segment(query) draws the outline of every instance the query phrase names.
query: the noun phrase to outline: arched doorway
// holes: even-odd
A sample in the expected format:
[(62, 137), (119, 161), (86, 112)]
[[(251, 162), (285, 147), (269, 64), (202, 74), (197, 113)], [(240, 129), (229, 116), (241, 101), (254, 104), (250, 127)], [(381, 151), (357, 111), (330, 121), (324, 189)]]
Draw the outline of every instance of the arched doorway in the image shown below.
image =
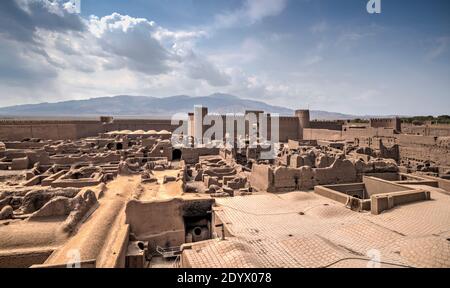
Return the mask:
[(180, 149), (173, 149), (172, 154), (172, 160), (181, 160), (182, 152)]

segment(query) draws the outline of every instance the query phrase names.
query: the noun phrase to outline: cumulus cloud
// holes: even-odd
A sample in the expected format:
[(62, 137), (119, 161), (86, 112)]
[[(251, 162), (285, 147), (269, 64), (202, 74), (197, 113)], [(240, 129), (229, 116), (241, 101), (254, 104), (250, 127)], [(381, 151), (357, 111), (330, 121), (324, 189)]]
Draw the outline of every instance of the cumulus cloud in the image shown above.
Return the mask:
[(82, 31), (85, 27), (83, 21), (76, 15), (65, 9), (61, 3), (47, 0), (2, 0), (0, 3), (0, 35), (16, 40), (27, 42), (32, 42), (34, 39), (34, 33), (39, 29), (43, 29), (62, 32), (67, 31)]
[[(229, 81), (228, 75), (205, 57), (198, 55), (195, 49), (195, 43), (199, 38), (206, 37), (207, 33), (201, 30), (183, 31), (172, 31), (144, 18), (136, 18), (115, 13), (102, 17), (92, 16), (86, 19), (77, 14), (70, 13), (69, 7), (62, 1), (36, 0), (1, 0), (0, 5), (0, 88), (3, 94), (12, 93), (16, 96), (15, 103), (23, 103), (30, 100), (51, 99), (61, 100), (68, 97), (85, 98), (92, 96), (102, 96), (119, 92), (126, 93), (149, 91), (161, 91), (165, 88), (176, 86), (181, 82), (186, 86), (189, 79), (194, 85), (214, 87), (227, 85)], [(9, 105), (11, 100), (1, 96), (0, 105)], [(160, 90), (152, 89), (152, 85)]]
[(102, 18), (92, 17), (89, 22), (89, 30), (95, 37), (100, 48), (109, 54), (108, 62), (103, 66), (110, 69), (116, 69), (120, 67), (127, 67), (132, 70), (150, 74), (158, 74), (167, 72), (170, 69), (167, 62), (171, 59), (171, 55), (152, 34), (156, 30), (155, 23), (142, 18), (135, 18), (128, 16), (124, 16), (114, 12), (113, 14)]

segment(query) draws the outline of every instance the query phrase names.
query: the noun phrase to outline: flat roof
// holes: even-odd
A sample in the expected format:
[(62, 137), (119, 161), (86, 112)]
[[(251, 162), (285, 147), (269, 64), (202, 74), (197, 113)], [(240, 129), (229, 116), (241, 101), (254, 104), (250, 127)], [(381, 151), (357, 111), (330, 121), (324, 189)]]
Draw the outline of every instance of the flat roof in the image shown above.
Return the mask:
[(263, 268), (276, 267), (367, 267), (372, 264), (368, 260), (373, 257), (382, 262), (381, 267), (450, 267), (450, 196), (440, 189), (426, 186), (431, 192), (431, 200), (399, 206), (378, 215), (373, 215), (369, 212), (358, 213), (344, 207), (344, 205), (311, 192), (292, 192), (280, 194), (263, 193), (259, 195), (224, 198), (216, 198), (217, 207), (214, 208), (216, 215), (224, 224), (233, 237), (228, 237), (223, 241), (216, 239), (192, 244), (192, 249), (183, 250), (183, 255), (191, 267), (259, 267)]

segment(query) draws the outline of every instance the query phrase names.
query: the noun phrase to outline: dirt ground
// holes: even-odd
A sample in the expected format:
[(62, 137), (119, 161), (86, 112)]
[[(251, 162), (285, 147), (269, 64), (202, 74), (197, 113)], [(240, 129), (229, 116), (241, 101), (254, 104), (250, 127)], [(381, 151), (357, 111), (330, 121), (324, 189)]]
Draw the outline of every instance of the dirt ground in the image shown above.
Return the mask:
[(199, 194), (195, 193), (184, 193), (182, 187), (182, 181), (176, 181), (170, 182), (163, 184), (163, 179), (165, 175), (170, 176), (176, 177), (179, 170), (174, 170), (154, 171), (154, 176), (158, 179), (158, 183), (151, 183), (143, 184), (143, 192), (138, 199), (144, 201), (148, 201), (165, 199), (169, 199), (177, 197), (188, 198), (194, 198), (205, 197)]

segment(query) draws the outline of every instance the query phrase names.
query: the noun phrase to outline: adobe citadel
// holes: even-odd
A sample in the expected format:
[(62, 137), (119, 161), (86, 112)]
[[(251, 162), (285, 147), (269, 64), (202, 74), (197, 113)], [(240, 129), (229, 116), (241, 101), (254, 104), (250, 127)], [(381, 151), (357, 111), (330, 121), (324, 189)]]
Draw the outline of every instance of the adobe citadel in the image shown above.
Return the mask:
[[(255, 123), (250, 123), (244, 114), (235, 117), (244, 121), (244, 133), (239, 133), (238, 124), (232, 123), (233, 131), (211, 138), (204, 137), (214, 121), (227, 122), (225, 115), (211, 115), (204, 106), (199, 115), (187, 114), (187, 126), (182, 129), (180, 122), (163, 119), (146, 120), (103, 117), (97, 120), (0, 120), (0, 267), (107, 267), (132, 268), (190, 267), (450, 267), (450, 125), (413, 125), (401, 123), (400, 119), (370, 119), (369, 123), (354, 123), (350, 121), (312, 121), (308, 110), (297, 110), (293, 116), (275, 117), (262, 111), (247, 111), (257, 115)], [(266, 157), (259, 129), (255, 139), (249, 139), (250, 130), (268, 126), (265, 136), (274, 143), (274, 157)]]

